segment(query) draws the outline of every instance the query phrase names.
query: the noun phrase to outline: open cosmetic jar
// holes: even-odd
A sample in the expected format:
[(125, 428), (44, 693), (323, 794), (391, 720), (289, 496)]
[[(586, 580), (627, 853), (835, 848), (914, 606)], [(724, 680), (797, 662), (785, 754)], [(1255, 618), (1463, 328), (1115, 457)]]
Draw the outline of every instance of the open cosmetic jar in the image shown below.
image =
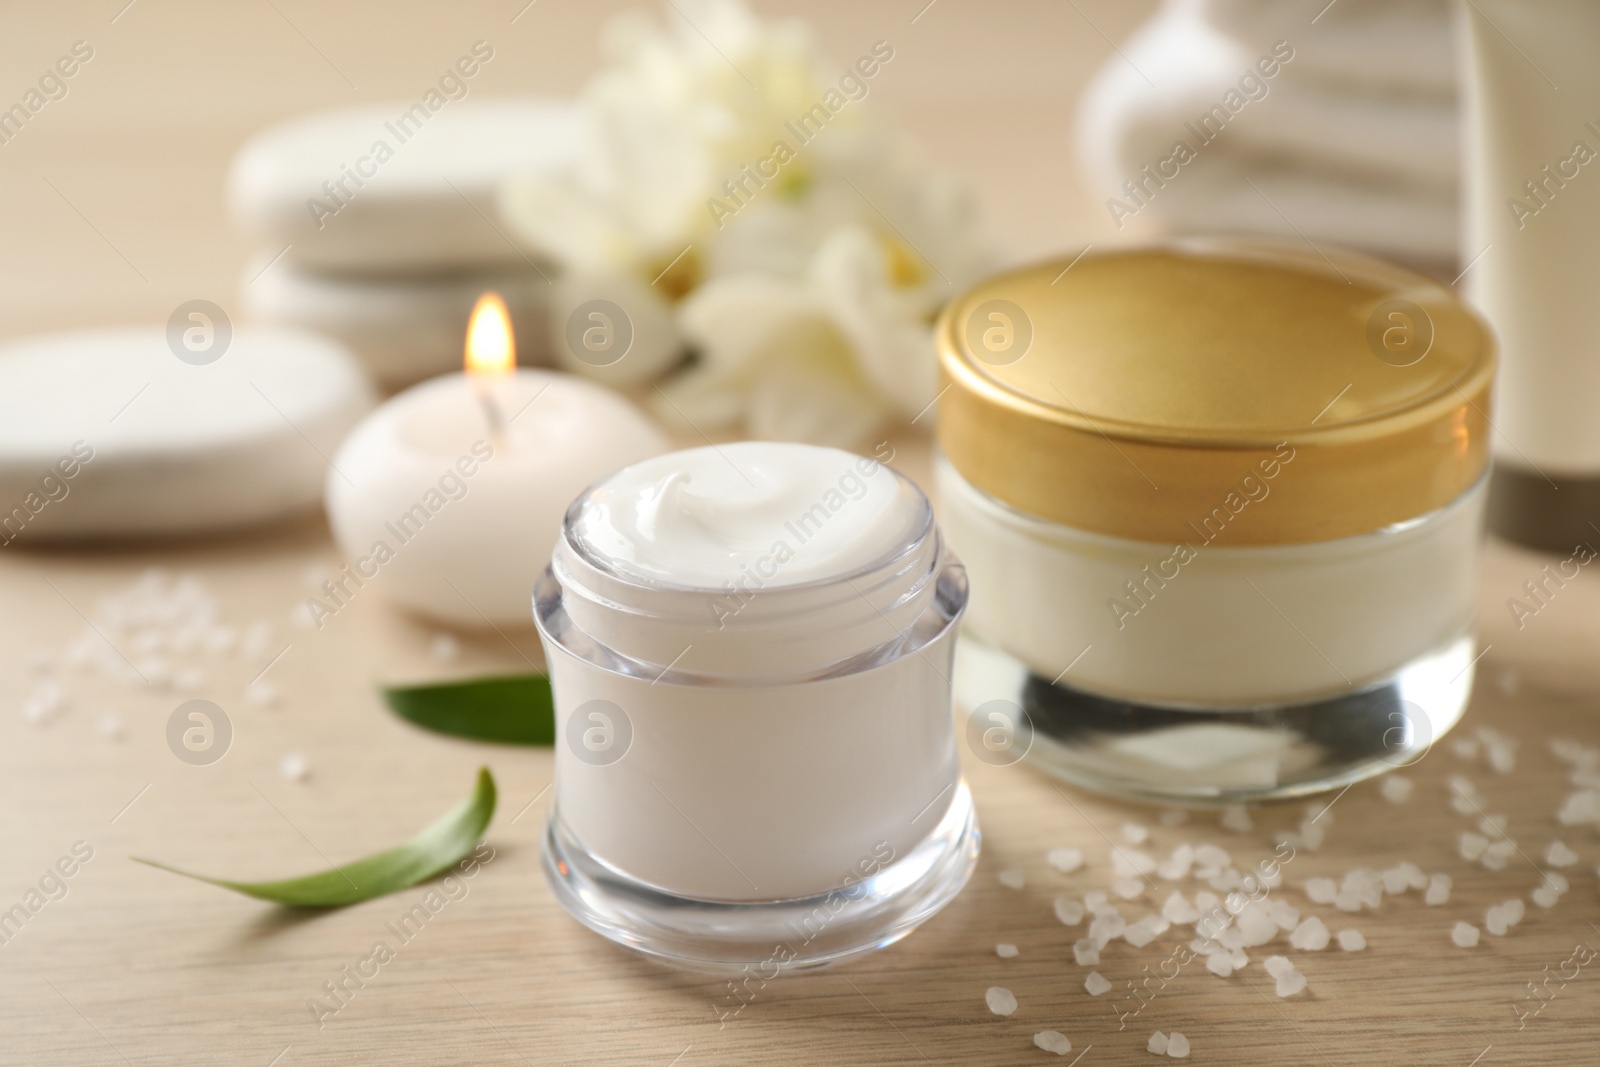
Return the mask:
[(835, 962), (896, 941), (946, 904), (969, 878), (980, 845), (974, 810), (956, 758), (951, 686), (955, 632), (967, 600), (966, 574), (945, 545), (926, 497), (911, 482), (873, 459), (813, 446), (749, 442), (681, 451), (625, 468), (586, 491), (569, 509), (548, 570), (535, 590), (534, 608), (553, 687), (557, 724), (555, 794), (544, 846), (545, 873), (560, 903), (584, 924), (619, 943), (681, 968), (772, 976)]
[(1044, 264), (987, 280), (948, 306), (937, 334), (947, 388), (940, 400), (937, 471), (942, 525), (969, 572), (973, 595), (956, 674), (957, 705), (1009, 724), (1008, 744), (1059, 777), (1112, 794), (1191, 803), (1220, 803), (1298, 795), (1337, 786), (1413, 760), (1458, 720), (1469, 697), (1494, 353), (1489, 334), (1443, 285), (1357, 254), (1245, 240), (1195, 239)]

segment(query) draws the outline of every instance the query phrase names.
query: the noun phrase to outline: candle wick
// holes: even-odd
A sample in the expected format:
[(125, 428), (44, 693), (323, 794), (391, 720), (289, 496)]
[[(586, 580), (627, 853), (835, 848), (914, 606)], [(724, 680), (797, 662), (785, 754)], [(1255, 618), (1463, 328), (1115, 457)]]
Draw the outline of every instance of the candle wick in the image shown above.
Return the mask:
[(484, 410), (491, 444), (498, 448), (504, 445), (506, 433), (506, 420), (490, 389), (484, 384), (477, 391), (479, 401)]

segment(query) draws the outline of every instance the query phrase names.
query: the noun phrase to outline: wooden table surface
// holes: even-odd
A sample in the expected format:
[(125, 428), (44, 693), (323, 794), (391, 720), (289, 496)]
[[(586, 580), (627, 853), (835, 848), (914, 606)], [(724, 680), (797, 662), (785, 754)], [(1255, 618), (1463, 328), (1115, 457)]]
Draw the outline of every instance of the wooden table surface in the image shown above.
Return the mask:
[[(319, 631), (295, 627), (290, 614), (339, 559), (319, 516), (234, 537), (180, 544), (0, 553), (0, 911), (24, 901), (65, 855), (93, 853), (0, 951), (0, 1064), (678, 1064), (1054, 1063), (1031, 1043), (1038, 1030), (1065, 1031), (1082, 1065), (1146, 1062), (1152, 1031), (1182, 1031), (1198, 1064), (1594, 1064), (1600, 1057), (1600, 964), (1571, 965), (1575, 945), (1600, 946), (1596, 829), (1559, 826), (1554, 815), (1572, 788), (1550, 740), (1600, 741), (1600, 578), (1586, 570), (1519, 629), (1505, 604), (1548, 560), (1492, 541), (1483, 568), (1479, 689), (1459, 731), (1405, 773), (1416, 789), (1396, 807), (1370, 782), (1351, 787), (1324, 815), (1325, 843), (1295, 855), (1278, 896), (1368, 940), (1364, 952), (1292, 952), (1310, 989), (1279, 1001), (1258, 962), (1225, 980), (1190, 964), (1140, 1009), (1123, 984), (1160, 968), (1177, 931), (1139, 950), (1115, 941), (1098, 968), (1115, 988), (1091, 998), (1052, 899), (1110, 885), (1109, 844), (1129, 822), (1148, 826), (1158, 856), (1182, 841), (1219, 843), (1242, 869), (1271, 854), (1274, 834), (1306, 817), (1302, 803), (1256, 809), (1248, 832), (1225, 831), (1211, 812), (1170, 827), (1155, 812), (1059, 787), (1027, 768), (967, 763), (986, 838), (975, 880), (949, 908), (903, 943), (844, 968), (768, 985), (735, 1016), (723, 981), (662, 971), (584, 931), (552, 902), (537, 865), (551, 754), (440, 739), (398, 722), (381, 707), (375, 682), (523, 668), (540, 657), (532, 633), (462, 634), (454, 661), (431, 651), (438, 630), (363, 594)], [(229, 154), (262, 123), (308, 108), (404, 96), (475, 38), (496, 42), (482, 93), (572, 92), (590, 66), (603, 5), (544, 0), (511, 22), (523, 3), (324, 9), (305, 3), (222, 5), (113, 2), (6, 11), (0, 96), (20, 90), (78, 38), (94, 42), (96, 60), (0, 157), (0, 337), (91, 323), (160, 322), (179, 301), (204, 296), (229, 306), (249, 243), (226, 227), (218, 193)], [(1148, 4), (935, 5), (830, 3), (810, 7), (821, 37), (840, 56), (880, 37), (897, 42), (896, 78), (875, 90), (940, 159), (978, 186), (996, 235), (1021, 255), (1105, 238), (1069, 164), (1070, 107), (1083, 81)], [(128, 861), (134, 853), (237, 877), (274, 877), (353, 857), (402, 839), (465, 795), (480, 763), (493, 767), (503, 800), (487, 836), (495, 857), (338, 1012), (319, 1025), (308, 1004), (428, 893), (422, 887), (314, 918), (295, 915)], [(164, 655), (181, 686), (128, 686), (59, 666), (103, 598), (126, 591), (152, 567), (195, 577), (228, 623), (256, 631), (247, 650)], [(1410, 861), (1456, 880), (1449, 904), (1426, 908), (1416, 893), (1353, 916), (1306, 900), (1305, 879)], [(1559, 836), (1578, 853), (1566, 896), (1471, 950), (1452, 945), (1450, 927), (1539, 884), (1548, 843)], [(201, 768), (175, 760), (164, 739), (168, 715), (191, 696), (218, 702), (235, 728), (226, 758)], [(1499, 872), (1460, 859), (1456, 839), (1480, 820), (1451, 811), (1447, 782), (1467, 774), (1520, 849)], [(1501, 774), (1451, 744), (1488, 726), (1519, 742), (1514, 769)], [(899, 463), (925, 481), (927, 442), (902, 434)], [(1063, 876), (1043, 858), (1062, 844), (1083, 848), (1088, 866)], [(989, 1013), (983, 995), (994, 984), (1011, 988), (1021, 1006), (1008, 1018)], [(38, 723), (23, 712), (54, 678), (64, 703)], [(304, 782), (278, 773), (290, 752), (309, 762)], [(1526, 987), (1558, 973), (1537, 1016)], [(279, 699), (262, 705), (244, 695), (258, 674)], [(1026, 872), (1020, 890), (996, 880), (1006, 867)]]

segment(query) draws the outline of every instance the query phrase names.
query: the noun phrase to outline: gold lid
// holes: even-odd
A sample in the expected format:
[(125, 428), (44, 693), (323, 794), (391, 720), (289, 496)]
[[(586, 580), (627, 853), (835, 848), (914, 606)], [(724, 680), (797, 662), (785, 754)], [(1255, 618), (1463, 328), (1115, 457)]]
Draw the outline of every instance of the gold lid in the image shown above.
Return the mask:
[(1078, 528), (1134, 540), (1189, 541), (1226, 526), (1218, 544), (1253, 545), (1313, 542), (1360, 534), (1422, 515), (1451, 501), (1478, 480), (1488, 463), (1489, 399), (1495, 360), (1492, 336), (1449, 289), (1425, 277), (1348, 251), (1239, 239), (1183, 239), (1156, 246), (1083, 254), (989, 278), (953, 301), (940, 318), (936, 339), (944, 378), (937, 432), (942, 453), (971, 484), (1018, 510)]

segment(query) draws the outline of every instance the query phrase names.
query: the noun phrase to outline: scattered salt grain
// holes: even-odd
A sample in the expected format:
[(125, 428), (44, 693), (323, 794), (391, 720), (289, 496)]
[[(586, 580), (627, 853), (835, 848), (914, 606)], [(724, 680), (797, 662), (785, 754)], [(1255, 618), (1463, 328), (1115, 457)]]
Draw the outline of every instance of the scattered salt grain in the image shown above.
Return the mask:
[(1532, 891), (1531, 898), (1536, 905), (1548, 909), (1554, 907), (1559, 901), (1561, 894), (1549, 885), (1542, 885)]
[(1298, 925), (1300, 918), (1299, 910), (1281, 899), (1274, 899), (1268, 903), (1268, 912), (1281, 931), (1291, 931)]
[(1391, 774), (1384, 781), (1381, 787), (1381, 794), (1385, 800), (1392, 804), (1402, 804), (1408, 800), (1414, 788), (1414, 783), (1409, 779), (1402, 776)]
[(280, 775), (286, 779), (294, 781), (304, 781), (309, 773), (309, 764), (307, 760), (302, 754), (291, 752), (282, 757), (279, 763), (278, 768)]
[(1367, 944), (1363, 934), (1354, 929), (1345, 929), (1338, 932), (1337, 941), (1341, 951), (1359, 951), (1365, 949)]
[(1305, 890), (1309, 899), (1318, 904), (1331, 904), (1338, 893), (1338, 887), (1332, 878), (1316, 877), (1307, 880)]
[(1051, 1030), (1036, 1033), (1033, 1038), (1034, 1045), (1044, 1051), (1053, 1053), (1059, 1056), (1064, 1056), (1072, 1050), (1072, 1045), (1069, 1039), (1060, 1032)]
[(1154, 924), (1148, 919), (1144, 919), (1137, 922), (1127, 925), (1123, 933), (1123, 939), (1131, 946), (1135, 948), (1141, 948), (1152, 942), (1158, 935)]
[(1085, 909), (1082, 903), (1074, 898), (1066, 896), (1056, 896), (1054, 903), (1054, 912), (1056, 917), (1063, 925), (1070, 926), (1078, 925), (1084, 917)]
[(1168, 1035), (1166, 1054), (1172, 1058), (1186, 1058), (1190, 1051), (1190, 1043), (1184, 1034), (1175, 1031)]
[(1306, 989), (1307, 981), (1305, 975), (1297, 971), (1291, 971), (1276, 978), (1275, 991), (1280, 998), (1287, 998), (1295, 995)]
[(1079, 966), (1097, 966), (1100, 962), (1100, 954), (1101, 942), (1091, 938), (1085, 938), (1074, 942), (1073, 949), (1075, 961)]
[(1051, 850), (1046, 857), (1047, 863), (1056, 870), (1062, 873), (1072, 873), (1083, 866), (1083, 856), (1081, 850), (1077, 848), (1065, 847)]
[(1121, 833), (1124, 839), (1132, 844), (1142, 844), (1149, 838), (1149, 830), (1140, 824), (1128, 823), (1121, 828)]
[(1132, 900), (1142, 896), (1146, 885), (1139, 878), (1121, 878), (1112, 883), (1112, 892), (1118, 897), (1125, 900)]
[(1479, 943), (1480, 935), (1478, 928), (1463, 921), (1458, 921), (1452, 929), (1451, 936), (1452, 941), (1459, 947), (1467, 948), (1474, 947)]
[(1097, 971), (1091, 971), (1085, 980), (1084, 987), (1091, 996), (1100, 996), (1112, 989), (1112, 983)]
[(453, 635), (445, 632), (437, 633), (431, 640), (429, 647), (430, 655), (436, 660), (443, 662), (451, 662), (458, 658), (460, 650), (459, 643)]
[(1294, 972), (1295, 969), (1292, 962), (1287, 957), (1280, 955), (1268, 956), (1263, 963), (1263, 967), (1267, 974), (1275, 979)]
[(1084, 903), (1086, 908), (1091, 911), (1096, 911), (1103, 907), (1106, 903), (1108, 898), (1106, 892), (1099, 890), (1091, 890), (1084, 894)]
[(1524, 917), (1525, 906), (1520, 898), (1515, 898), (1498, 905), (1494, 905), (1487, 909), (1484, 929), (1489, 933), (1496, 936), (1503, 936)]
[(1425, 904), (1432, 906), (1442, 905), (1448, 902), (1452, 886), (1452, 879), (1448, 874), (1436, 873), (1430, 876), (1424, 897)]
[(1161, 911), (1162, 916), (1170, 922), (1175, 923), (1191, 923), (1199, 919), (1199, 913), (1180, 892), (1174, 891), (1167, 899), (1163, 905)]
[(1508, 825), (1507, 815), (1502, 814), (1485, 815), (1480, 821), (1479, 826), (1480, 832), (1486, 835), (1495, 836), (1503, 835)]
[(1128, 877), (1145, 876), (1155, 872), (1158, 864), (1150, 855), (1137, 849), (1127, 848), (1112, 848), (1113, 868), (1118, 877)]
[(1330, 936), (1328, 929), (1321, 919), (1315, 916), (1311, 916), (1302, 921), (1289, 936), (1290, 943), (1294, 948), (1304, 951), (1315, 951), (1325, 949), (1330, 942)]
[(1025, 886), (1026, 878), (1024, 869), (1019, 867), (1003, 868), (998, 874), (998, 880), (1002, 886), (1012, 889), (1021, 889)]
[(1552, 871), (1545, 873), (1545, 880), (1543, 884), (1549, 886), (1558, 894), (1565, 894), (1570, 888), (1570, 884), (1567, 878), (1558, 872)]
[(1405, 869), (1398, 867), (1385, 869), (1381, 874), (1381, 881), (1384, 892), (1389, 895), (1394, 896), (1403, 894), (1409, 885), (1408, 873)]
[(1001, 958), (1008, 959), (1014, 958), (1019, 955), (1019, 951), (1016, 945), (1008, 943), (1000, 943), (995, 946), (996, 955)]
[(1576, 864), (1579, 858), (1576, 852), (1560, 840), (1554, 840), (1547, 848), (1545, 858), (1550, 865), (1558, 867), (1568, 867)]
[(1254, 824), (1247, 809), (1242, 805), (1229, 805), (1224, 809), (1219, 821), (1221, 827), (1236, 833), (1246, 833), (1253, 829)]
[(1007, 1016), (1013, 1013), (1019, 1004), (1011, 991), (1003, 987), (993, 986), (986, 989), (985, 1000), (989, 1009), (994, 1015)]
[(1161, 1031), (1155, 1031), (1147, 1041), (1147, 1050), (1157, 1055), (1165, 1055), (1167, 1052), (1169, 1040), (1167, 1036)]
[(1224, 953), (1214, 953), (1206, 958), (1206, 969), (1212, 973), (1224, 978), (1228, 977), (1233, 973), (1234, 969), (1230, 956)]
[(1480, 860), (1482, 866), (1490, 870), (1505, 870), (1516, 851), (1516, 842), (1508, 838), (1491, 843), (1485, 850)]
[(1458, 850), (1460, 857), (1471, 862), (1481, 859), (1489, 844), (1489, 840), (1482, 835), (1468, 831), (1461, 833), (1458, 842)]

